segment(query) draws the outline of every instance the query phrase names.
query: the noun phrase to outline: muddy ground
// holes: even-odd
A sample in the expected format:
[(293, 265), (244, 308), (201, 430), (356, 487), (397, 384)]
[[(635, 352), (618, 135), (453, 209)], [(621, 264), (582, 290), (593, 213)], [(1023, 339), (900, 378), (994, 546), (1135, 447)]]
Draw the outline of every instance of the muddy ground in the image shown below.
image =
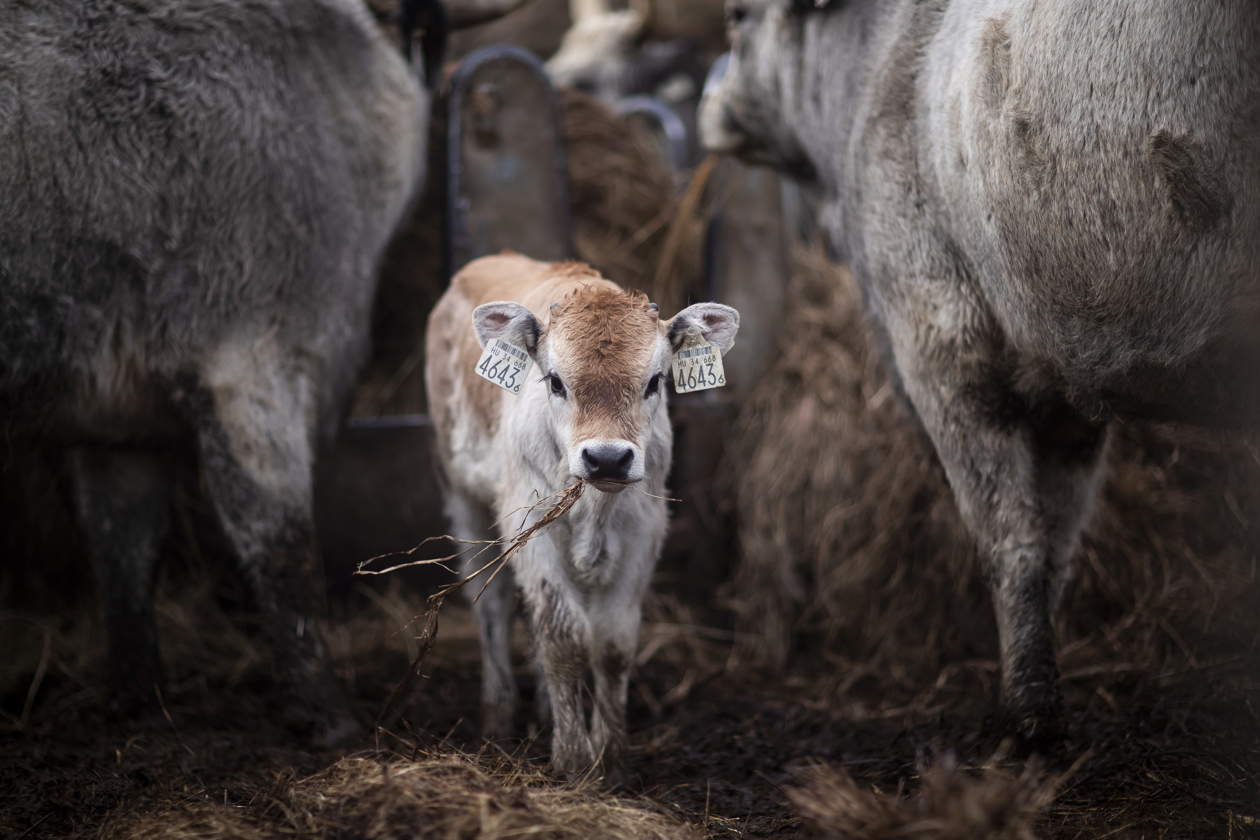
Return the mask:
[[(344, 751), (311, 750), (273, 721), (277, 699), (256, 627), (237, 602), (239, 588), (229, 571), (173, 566), (160, 583), (164, 662), (163, 712), (141, 721), (111, 721), (104, 708), (102, 634), (89, 603), (75, 612), (8, 609), (0, 618), (0, 637), (10, 660), (0, 704), (0, 834), (11, 837), (164, 836), (232, 836), (245, 824), (267, 836), (403, 836), (326, 816), (306, 824), (276, 805), (281, 790), (351, 755), (394, 767), (459, 758), (510, 786), (525, 774), (528, 789), (572, 787), (545, 779), (545, 736), (527, 737), (533, 677), (520, 645), (519, 674), (527, 701), (520, 720), (523, 740), (488, 748), (477, 738), (478, 656), (475, 629), (466, 605), (455, 600), (444, 607), (441, 633), (406, 713), (388, 729)], [(952, 663), (918, 696), (886, 691), (876, 672), (846, 686), (842, 669), (824, 659), (796, 665), (786, 676), (770, 678), (738, 662), (728, 622), (706, 620), (671, 595), (668, 573), (652, 600), (630, 699), (635, 790), (616, 793), (625, 804), (677, 826), (681, 836), (792, 837), (827, 834), (818, 817), (808, 824), (788, 797), (820, 763), (846, 769), (861, 787), (909, 802), (926, 768), (956, 762), (980, 779), (1025, 767), (1022, 759), (1002, 758), (1002, 741), (990, 728), (996, 663), (992, 658)], [(1040, 837), (1245, 837), (1259, 834), (1260, 720), (1240, 662), (1223, 661), (1166, 674), (1129, 674), (1088, 666), (1067, 674), (1068, 734), (1059, 751), (1031, 759), (1044, 778), (1070, 772), (1035, 827)], [(414, 640), (404, 623), (423, 612), (423, 594), (395, 580), (374, 586), (358, 584), (344, 603), (335, 603), (326, 636), (363, 720), (371, 721), (408, 664)], [(614, 797), (596, 785), (579, 788), (592, 808)], [(442, 836), (502, 836), (467, 827)], [(543, 836), (583, 836), (559, 830)]]

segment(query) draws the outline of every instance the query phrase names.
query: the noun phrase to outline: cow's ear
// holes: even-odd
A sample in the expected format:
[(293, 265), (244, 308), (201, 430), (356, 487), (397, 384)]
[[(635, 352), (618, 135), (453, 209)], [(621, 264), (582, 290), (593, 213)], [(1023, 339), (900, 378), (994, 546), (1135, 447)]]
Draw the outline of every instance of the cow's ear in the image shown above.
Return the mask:
[(698, 303), (685, 309), (667, 323), (667, 337), (672, 350), (676, 352), (688, 335), (701, 335), (707, 343), (718, 347), (723, 356), (732, 347), (739, 327), (740, 315), (734, 308), (716, 303)]
[(523, 347), (531, 357), (535, 357), (541, 333), (541, 326), (533, 314), (526, 308), (518, 303), (507, 301), (498, 301), (481, 305), (474, 310), (472, 318), (473, 326), (479, 343), (483, 348), (490, 339), (498, 338)]

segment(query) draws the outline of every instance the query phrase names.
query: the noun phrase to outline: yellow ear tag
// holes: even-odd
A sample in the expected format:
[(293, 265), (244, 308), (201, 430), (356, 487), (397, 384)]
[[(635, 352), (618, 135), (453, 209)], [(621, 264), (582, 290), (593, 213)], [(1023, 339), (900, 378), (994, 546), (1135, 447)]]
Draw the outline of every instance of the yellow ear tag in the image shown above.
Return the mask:
[(724, 386), (726, 384), (720, 350), (707, 342), (699, 335), (688, 335), (680, 349), (673, 354), (672, 370), (676, 393), (680, 394)]
[(486, 342), (475, 370), (477, 374), (513, 394), (519, 394), (531, 364), (531, 359), (524, 348), (514, 343), (498, 338), (492, 338)]

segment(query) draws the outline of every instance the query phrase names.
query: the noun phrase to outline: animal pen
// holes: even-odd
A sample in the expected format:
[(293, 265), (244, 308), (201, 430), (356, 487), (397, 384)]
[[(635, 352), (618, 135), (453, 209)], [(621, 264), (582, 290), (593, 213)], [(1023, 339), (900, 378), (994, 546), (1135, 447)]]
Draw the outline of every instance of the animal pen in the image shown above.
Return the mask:
[[(574, 90), (553, 91), (523, 52), (473, 52), (434, 114), (426, 190), (384, 259), (371, 358), (344, 429), (318, 461), (316, 507), (326, 585), (325, 641), (358, 717), (384, 724), (348, 749), (312, 749), (273, 723), (278, 696), (254, 606), (228, 561), (189, 452), (176, 455), (184, 470), (156, 589), (163, 664), (159, 717), (117, 722), (106, 715), (105, 643), (80, 535), (67, 503), (60, 455), (50, 447), (5, 445), (2, 457), (0, 559), (0, 834), (16, 837), (205, 838), (811, 837), (1021, 840), (1025, 838), (1260, 837), (1260, 579), (1260, 445), (1167, 428), (1123, 425), (1112, 430), (1103, 500), (1083, 542), (1055, 629), (1067, 711), (1062, 743), (1029, 756), (1013, 748), (995, 723), (998, 636), (982, 571), (931, 447), (889, 380), (856, 283), (808, 225), (809, 201), (768, 172), (701, 157), (651, 105), (616, 109)], [(725, 390), (670, 398), (676, 435), (669, 539), (650, 594), (629, 696), (632, 789), (609, 791), (596, 779), (563, 783), (546, 773), (546, 739), (531, 725), (533, 673), (520, 631), (514, 663), (526, 697), (518, 740), (488, 744), (478, 739), (478, 632), (463, 599), (447, 599), (433, 649), (419, 656), (428, 597), (455, 579), (442, 566), (419, 566), (375, 577), (354, 574), (361, 564), (445, 533), (424, 405), (423, 324), (452, 270), (482, 248), (527, 247), (535, 257), (583, 259), (620, 285), (645, 290), (667, 316), (700, 299), (728, 302), (746, 314)], [(552, 202), (541, 244), (495, 224), (514, 188)], [(385, 702), (418, 660), (421, 668), (388, 716)], [(388, 556), (367, 565), (374, 570), (413, 558)], [(504, 158), (531, 163), (509, 173)]]

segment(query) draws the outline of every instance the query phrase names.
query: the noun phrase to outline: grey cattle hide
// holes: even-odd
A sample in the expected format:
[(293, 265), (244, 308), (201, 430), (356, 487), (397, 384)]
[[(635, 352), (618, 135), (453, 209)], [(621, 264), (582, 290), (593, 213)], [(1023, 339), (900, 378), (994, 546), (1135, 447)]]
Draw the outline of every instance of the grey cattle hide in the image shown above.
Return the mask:
[(194, 437), (207, 491), (264, 618), (279, 676), (289, 689), (291, 721), (314, 737), (339, 738), (352, 726), (312, 620), (307, 592), (312, 555), (311, 475), (316, 434), (331, 428), (365, 351), (378, 259), (423, 175), (429, 94), (359, 0), (0, 0), (0, 418), (9, 426), (71, 445), (78, 506), (90, 539), (110, 636), (110, 679), (114, 707), (127, 711), (152, 700), (159, 670), (151, 597), (154, 561), (166, 523), (169, 474), (152, 451), (166, 440)]
[(1107, 423), (1116, 416), (1252, 428), (1260, 412), (1260, 9), (1254, 0), (1046, 2), (1027, 0), (727, 0), (733, 53), (728, 74), (702, 103), (702, 137), (710, 148), (773, 164), (811, 185), (824, 197), (826, 228), (858, 277), (902, 388), (935, 445), (964, 518), (988, 566), (1001, 643), (1003, 702), (1014, 730), (1032, 738), (1052, 730), (1060, 700), (1051, 622), (1081, 533), (1093, 510), (1103, 468)]

